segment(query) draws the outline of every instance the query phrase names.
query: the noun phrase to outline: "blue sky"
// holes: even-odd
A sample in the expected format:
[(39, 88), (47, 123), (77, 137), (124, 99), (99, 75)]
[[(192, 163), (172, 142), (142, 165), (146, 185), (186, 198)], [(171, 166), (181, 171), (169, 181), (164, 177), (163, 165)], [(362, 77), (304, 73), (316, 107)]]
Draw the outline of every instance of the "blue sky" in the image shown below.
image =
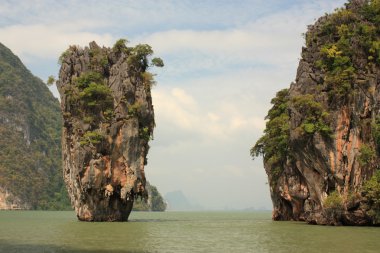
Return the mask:
[[(118, 38), (128, 38), (131, 44), (147, 43), (152, 46), (156, 54), (164, 60), (166, 66), (161, 70), (152, 69), (157, 75), (157, 85), (152, 92), (156, 115), (155, 139), (151, 144), (146, 171), (148, 179), (164, 194), (171, 191), (180, 190), (193, 201), (208, 209), (262, 207), (271, 208), (271, 204), (267, 182), (261, 159), (252, 160), (249, 155), (249, 149), (260, 136), (265, 125), (264, 118), (276, 91), (286, 87), (294, 80), (302, 46), (304, 42), (302, 34), (318, 17), (343, 5), (345, 1), (317, 0), (303, 1), (299, 0), (187, 1), (172, 0), (110, 1), (71, 0), (67, 1), (31, 0), (12, 1), (0, 0), (0, 41), (16, 53), (34, 74), (44, 80), (51, 74), (57, 76), (59, 68), (57, 61), (60, 54), (71, 44), (84, 46), (94, 39), (99, 45), (111, 46)], [(55, 88), (51, 91), (57, 96)]]

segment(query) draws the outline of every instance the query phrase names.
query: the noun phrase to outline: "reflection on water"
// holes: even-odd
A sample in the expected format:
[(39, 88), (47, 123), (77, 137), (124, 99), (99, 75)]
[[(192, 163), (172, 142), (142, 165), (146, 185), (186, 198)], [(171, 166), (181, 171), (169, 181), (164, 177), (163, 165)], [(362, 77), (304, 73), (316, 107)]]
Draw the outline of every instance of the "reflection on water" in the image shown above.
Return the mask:
[(380, 228), (340, 227), (333, 227), (311, 226), (303, 223), (289, 222), (274, 222), (270, 220), (270, 212), (241, 213), (237, 212), (201, 212), (131, 213), (130, 222), (110, 223), (86, 223), (77, 221), (74, 212), (53, 212), (25, 211), (9, 212), (0, 212), (0, 252), (92, 252), (134, 252), (138, 253), (151, 252), (309, 252), (379, 252), (380, 246), (378, 239), (380, 235)]

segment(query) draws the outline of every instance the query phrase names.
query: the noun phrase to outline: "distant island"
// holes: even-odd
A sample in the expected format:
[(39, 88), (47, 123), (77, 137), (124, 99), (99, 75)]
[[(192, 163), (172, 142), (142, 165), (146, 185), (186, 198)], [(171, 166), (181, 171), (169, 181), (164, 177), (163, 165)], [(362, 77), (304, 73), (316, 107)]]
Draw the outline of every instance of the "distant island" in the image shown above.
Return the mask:
[(151, 185), (147, 180), (145, 188), (147, 190), (148, 196), (147, 198), (136, 198), (133, 205), (133, 211), (151, 211), (160, 212), (165, 211), (167, 207), (167, 203), (155, 186)]
[(167, 209), (170, 211), (190, 211), (194, 210), (199, 211), (199, 210), (203, 210), (205, 209), (201, 206), (191, 202), (180, 189), (175, 191), (169, 192), (165, 194), (165, 199), (167, 202)]

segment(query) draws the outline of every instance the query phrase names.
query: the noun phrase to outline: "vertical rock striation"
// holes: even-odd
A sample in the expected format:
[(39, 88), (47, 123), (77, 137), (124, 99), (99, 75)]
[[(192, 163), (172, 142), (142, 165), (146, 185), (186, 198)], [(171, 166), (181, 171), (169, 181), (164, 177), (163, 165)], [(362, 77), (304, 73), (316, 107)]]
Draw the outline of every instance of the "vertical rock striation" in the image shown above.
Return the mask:
[(79, 220), (88, 221), (126, 221), (132, 208), (134, 199), (137, 195), (146, 196), (144, 166), (147, 162), (148, 143), (153, 133), (154, 124), (154, 114), (151, 95), (151, 86), (154, 82), (151, 74), (146, 71), (149, 66), (148, 58), (153, 52), (148, 45), (139, 45), (135, 47), (127, 47), (124, 40), (119, 40), (112, 49), (98, 46), (95, 42), (90, 42), (89, 47), (81, 48), (73, 45), (61, 55), (61, 67), (57, 84), (61, 97), (61, 108), (63, 113), (64, 123), (62, 140), (64, 175), (64, 180)]
[(295, 82), (287, 89), (280, 91), (272, 101), (273, 106), (267, 117), (268, 121), (264, 135), (250, 151), (253, 156), (262, 154), (264, 158), (264, 165), (269, 178), (274, 220), (304, 220), (312, 224), (349, 225), (375, 225), (380, 223), (380, 177), (378, 171), (380, 144), (380, 95), (379, 91), (380, 73), (380, 1), (352, 0), (343, 8), (330, 15), (320, 18), (314, 25), (309, 27), (306, 37), (306, 47), (303, 48)]

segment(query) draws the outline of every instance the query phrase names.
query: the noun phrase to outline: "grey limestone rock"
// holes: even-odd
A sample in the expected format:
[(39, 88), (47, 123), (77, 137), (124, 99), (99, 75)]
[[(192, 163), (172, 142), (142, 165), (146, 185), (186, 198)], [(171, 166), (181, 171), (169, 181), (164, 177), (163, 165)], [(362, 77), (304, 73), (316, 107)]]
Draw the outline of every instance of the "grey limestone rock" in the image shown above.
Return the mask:
[[(273, 220), (301, 220), (313, 224), (336, 225), (375, 225), (379, 222), (371, 216), (368, 211), (370, 204), (363, 194), (363, 186), (379, 168), (378, 143), (374, 136), (380, 113), (380, 95), (379, 91), (380, 75), (379, 64), (373, 61), (370, 52), (363, 45), (371, 37), (363, 38), (355, 28), (368, 26), (368, 18), (363, 15), (370, 2), (362, 0), (355, 0), (335, 14), (324, 16), (310, 27), (306, 35), (306, 46), (302, 50), (302, 58), (299, 64), (296, 79), (288, 91), (289, 137), (288, 152), (285, 163), (281, 165), (281, 174), (275, 178), (271, 172), (275, 168), (268, 160), (264, 165), (269, 178), (271, 194), (273, 205)], [(309, 99), (307, 103), (313, 104), (326, 112), (326, 120), (322, 121), (317, 114), (312, 115), (313, 111), (294, 105), (300, 97)], [(326, 199), (336, 193), (341, 202), (338, 207), (327, 206)], [(330, 132), (328, 133), (316, 129), (321, 122), (329, 126)], [(350, 37), (341, 33), (341, 28), (347, 28), (351, 33)], [(360, 155), (362, 150), (367, 152), (367, 159)], [(342, 59), (346, 62), (338, 62)]]
[[(139, 195), (146, 196), (144, 166), (147, 162), (148, 143), (153, 133), (154, 124), (154, 114), (150, 89), (152, 80), (146, 77), (151, 76), (147, 70), (147, 57), (153, 52), (149, 51), (139, 54), (135, 48), (126, 47), (124, 43), (118, 47), (111, 48), (99, 47), (95, 42), (91, 42), (88, 47), (82, 48), (72, 45), (61, 57), (61, 67), (57, 84), (61, 98), (61, 105), (64, 121), (62, 144), (64, 175), (64, 180), (79, 220), (88, 221), (126, 221), (132, 209), (134, 198)], [(151, 49), (146, 44), (144, 49)]]

